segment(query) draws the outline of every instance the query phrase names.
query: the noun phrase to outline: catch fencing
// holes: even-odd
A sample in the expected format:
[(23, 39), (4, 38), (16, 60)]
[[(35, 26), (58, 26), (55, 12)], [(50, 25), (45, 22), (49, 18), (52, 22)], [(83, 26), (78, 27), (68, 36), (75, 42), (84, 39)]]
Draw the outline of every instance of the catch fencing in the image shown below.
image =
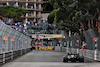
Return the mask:
[[(94, 29), (90, 29), (86, 31), (84, 31), (84, 35), (86, 40), (86, 45), (87, 49), (85, 51), (85, 56), (89, 58), (95, 60), (93, 59), (97, 58), (98, 61), (100, 61), (100, 37), (98, 31), (98, 29), (96, 28)], [(95, 43), (94, 38), (97, 38), (97, 47), (95, 47)], [(95, 56), (95, 50), (97, 50), (97, 53), (95, 58)]]
[[(62, 41), (62, 46), (64, 47), (77, 48), (81, 48), (82, 44), (81, 45), (81, 40), (79, 35), (72, 35), (74, 36), (63, 38)], [(77, 44), (77, 39), (79, 42)]]
[(83, 32), (84, 35), (86, 40), (87, 49), (92, 50), (96, 49), (93, 47), (95, 47), (94, 43), (95, 44), (94, 38), (96, 38), (97, 37), (93, 30), (94, 29), (90, 29), (88, 30)]
[[(83, 44), (82, 43), (79, 35), (74, 35), (70, 37), (68, 37), (64, 39), (62, 39), (63, 44), (62, 42), (62, 49), (63, 47), (62, 51), (65, 51), (65, 49), (66, 48), (66, 51), (67, 53), (72, 52), (76, 53), (80, 53), (80, 55), (83, 55), (88, 58), (95, 60), (100, 61), (100, 37), (98, 31), (98, 29), (90, 29), (88, 30), (83, 32), (86, 42), (86, 46), (85, 44), (86, 48), (84, 51), (82, 48)], [(94, 38), (97, 38), (97, 42), (94, 41)], [(66, 42), (66, 46), (67, 47), (64, 47), (64, 45), (64, 42)], [(79, 46), (78, 44), (76, 40), (79, 40)], [(97, 43), (97, 48), (96, 46)], [(96, 52), (95, 53), (95, 51), (96, 51)]]
[(0, 22), (0, 61), (1, 65), (3, 63), (5, 63), (9, 61), (15, 59), (13, 58), (17, 58), (17, 57), (22, 55), (30, 51), (31, 44), (30, 46), (31, 42), (31, 38), (15, 30), (9, 26), (5, 24), (2, 22)]

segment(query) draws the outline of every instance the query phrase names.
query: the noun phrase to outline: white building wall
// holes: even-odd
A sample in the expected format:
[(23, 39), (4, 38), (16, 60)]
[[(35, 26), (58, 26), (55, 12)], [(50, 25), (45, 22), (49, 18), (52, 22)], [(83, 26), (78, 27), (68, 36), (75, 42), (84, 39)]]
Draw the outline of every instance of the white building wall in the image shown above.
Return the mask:
[(43, 19), (47, 19), (49, 14), (51, 13), (43, 13), (41, 14), (42, 18)]

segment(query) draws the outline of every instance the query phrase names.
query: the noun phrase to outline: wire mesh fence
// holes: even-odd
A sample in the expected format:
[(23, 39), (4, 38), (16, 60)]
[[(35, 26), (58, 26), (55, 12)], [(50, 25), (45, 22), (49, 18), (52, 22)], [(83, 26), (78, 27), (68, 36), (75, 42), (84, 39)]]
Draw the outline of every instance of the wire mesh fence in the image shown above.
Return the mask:
[[(82, 46), (80, 36), (78, 35), (73, 35), (70, 37), (62, 38), (62, 46), (65, 47), (76, 48), (80, 48)], [(79, 42), (77, 42), (78, 39)]]
[[(17, 50), (30, 48), (31, 44), (30, 46), (31, 42), (30, 44), (31, 41), (31, 38), (13, 29), (5, 24), (1, 22), (0, 23), (0, 53), (6, 52), (15, 51)], [(24, 40), (23, 41), (23, 42), (20, 41)], [(12, 41), (12, 39), (13, 39), (13, 40)]]
[(87, 49), (92, 50), (96, 49), (95, 48), (95, 43), (94, 38), (97, 38), (98, 36), (97, 29), (90, 29), (88, 30), (83, 32), (84, 36), (85, 36)]

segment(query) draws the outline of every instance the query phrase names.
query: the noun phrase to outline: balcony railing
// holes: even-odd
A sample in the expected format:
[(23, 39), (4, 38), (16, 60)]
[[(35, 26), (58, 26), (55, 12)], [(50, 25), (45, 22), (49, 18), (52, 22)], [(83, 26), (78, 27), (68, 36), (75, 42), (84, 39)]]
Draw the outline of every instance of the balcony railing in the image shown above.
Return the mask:
[[(35, 9), (35, 8), (31, 6), (27, 6), (27, 9)], [(26, 9), (26, 6), (20, 6), (20, 5), (18, 6), (24, 9)], [(42, 10), (42, 8), (36, 7), (36, 9)]]
[[(25, 17), (41, 17), (41, 15), (37, 15), (37, 16), (31, 14), (27, 14)], [(23, 15), (20, 17), (24, 17), (25, 16)]]
[(1, 1), (20, 1), (18, 0), (0, 0)]

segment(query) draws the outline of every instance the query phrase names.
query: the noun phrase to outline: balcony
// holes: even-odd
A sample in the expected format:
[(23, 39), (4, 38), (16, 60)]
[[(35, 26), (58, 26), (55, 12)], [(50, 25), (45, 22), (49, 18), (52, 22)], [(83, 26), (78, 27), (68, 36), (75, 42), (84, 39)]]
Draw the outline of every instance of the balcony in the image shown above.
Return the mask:
[(37, 11), (42, 11), (44, 10), (36, 9), (27, 8), (26, 10)]
[(25, 15), (27, 16), (23, 16), (22, 14), (21, 18), (33, 18), (40, 19), (42, 17), (39, 15), (35, 16), (29, 13), (27, 14)]
[(25, 2), (32, 3), (36, 3), (43, 4), (43, 1), (41, 0), (0, 0), (0, 2)]
[(29, 16), (23, 17), (25, 16), (21, 16), (21, 18), (32, 18), (30, 19), (34, 18), (37, 19), (41, 19), (41, 17), (37, 17)]
[(43, 3), (48, 3), (48, 0), (44, 0), (46, 1), (43, 1)]
[(40, 11), (43, 11), (42, 8), (40, 8), (36, 7), (36, 9), (31, 6), (28, 6), (27, 9), (28, 10)]

